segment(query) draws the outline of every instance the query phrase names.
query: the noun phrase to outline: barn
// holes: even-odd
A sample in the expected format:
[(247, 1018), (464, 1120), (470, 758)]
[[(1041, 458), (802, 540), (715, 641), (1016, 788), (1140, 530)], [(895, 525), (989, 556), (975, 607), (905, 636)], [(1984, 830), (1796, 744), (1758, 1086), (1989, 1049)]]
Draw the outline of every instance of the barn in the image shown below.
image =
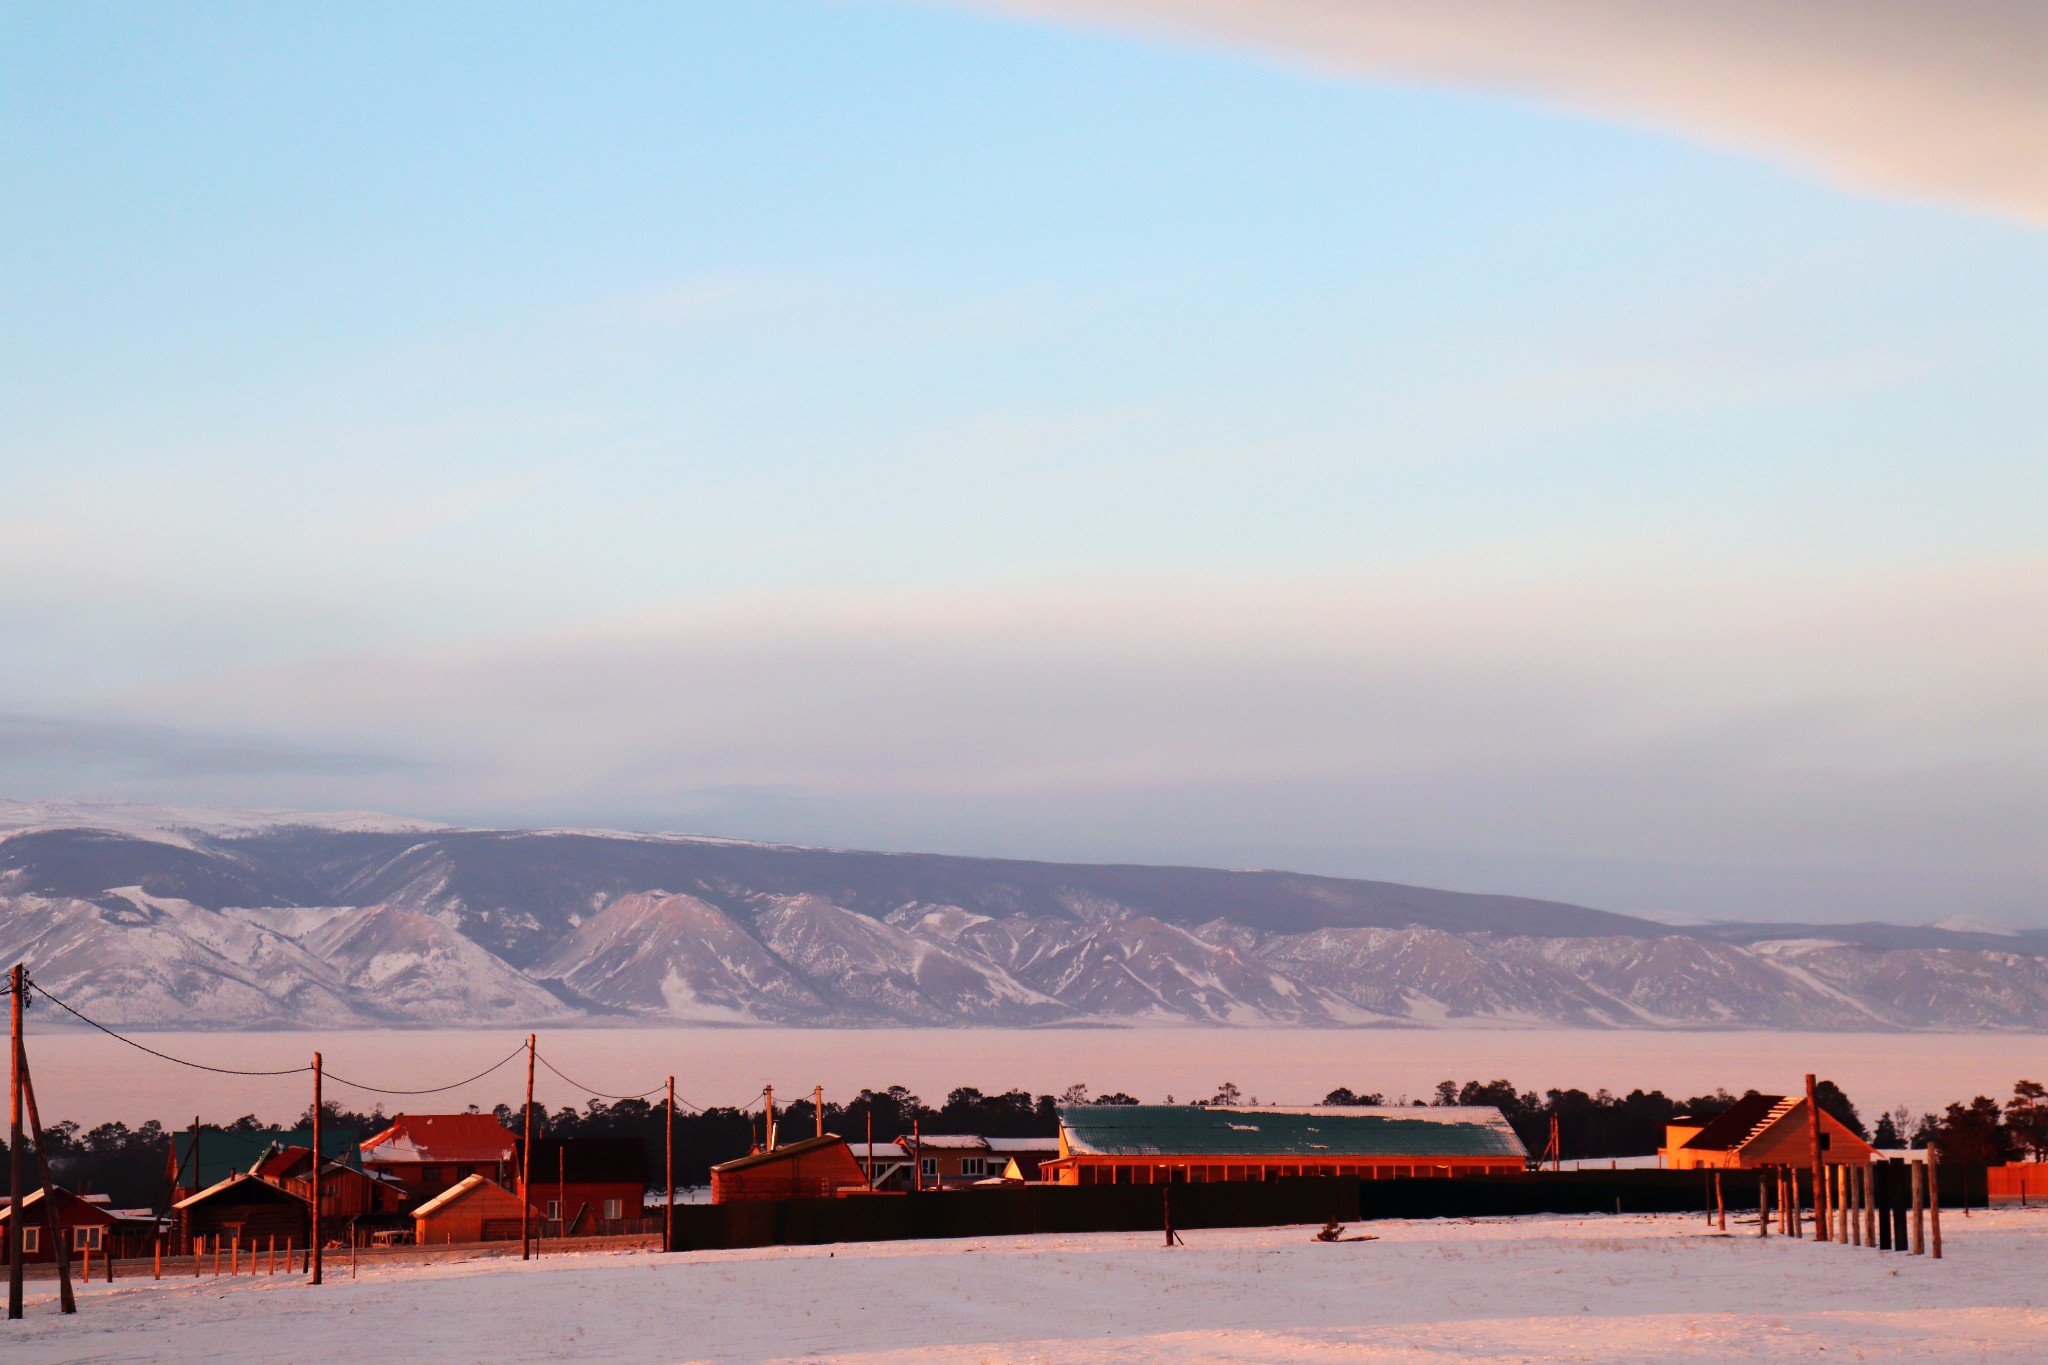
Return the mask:
[(836, 1135), (826, 1134), (722, 1163), (711, 1168), (712, 1203), (810, 1197), (834, 1197), (868, 1191), (867, 1176), (846, 1143)]
[(1459, 1176), (1524, 1171), (1528, 1152), (1497, 1107), (1271, 1107), (1140, 1105), (1062, 1105), (1059, 1110), (1059, 1156), (1042, 1164), (1042, 1178), (1063, 1185), (1197, 1183), (1273, 1180), (1283, 1177), (1353, 1175), (1366, 1179)]
[[(522, 1208), (517, 1197), (502, 1186), (479, 1174), (471, 1174), (413, 1211), (416, 1244), (421, 1245), (517, 1240), (522, 1236)], [(535, 1216), (533, 1226), (539, 1226)]]

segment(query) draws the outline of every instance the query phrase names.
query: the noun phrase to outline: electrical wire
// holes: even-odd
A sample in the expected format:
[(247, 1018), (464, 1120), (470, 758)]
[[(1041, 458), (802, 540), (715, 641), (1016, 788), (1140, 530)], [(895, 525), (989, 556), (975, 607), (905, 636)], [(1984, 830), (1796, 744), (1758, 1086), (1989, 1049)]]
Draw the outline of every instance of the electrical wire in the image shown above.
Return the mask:
[(526, 1044), (522, 1042), (507, 1056), (483, 1071), (462, 1080), (436, 1087), (416, 1089), (402, 1089), (378, 1087), (345, 1079), (323, 1068), (323, 1078), (345, 1086), (375, 1094), (399, 1096), (410, 1096), (436, 1094), (463, 1087), (481, 1079), (500, 1069), (526, 1050)]
[(644, 1099), (665, 1089), (666, 1082), (639, 1093), (628, 1095), (611, 1094), (583, 1084), (568, 1076), (557, 1068), (543, 1056), (536, 1055), (539, 1062), (555, 1075), (573, 1087), (583, 1091), (591, 1096), (621, 1101)]
[(145, 1045), (89, 1017), (38, 983), (30, 982), (33, 992), (42, 996), (90, 1026), (132, 1047), (156, 1057), (188, 1068), (220, 1074), (256, 1077), (273, 1077), (301, 1074), (311, 1071), (311, 1066), (307, 1065), (277, 1070), (250, 1070), (219, 1067), (180, 1058)]

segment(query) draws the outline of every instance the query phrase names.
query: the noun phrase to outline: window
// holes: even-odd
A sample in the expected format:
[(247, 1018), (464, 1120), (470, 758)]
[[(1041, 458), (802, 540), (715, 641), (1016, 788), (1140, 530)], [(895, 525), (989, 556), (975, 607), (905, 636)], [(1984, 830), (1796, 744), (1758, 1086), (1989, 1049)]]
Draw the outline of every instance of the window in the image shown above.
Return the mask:
[(982, 1177), (986, 1172), (986, 1159), (977, 1157), (969, 1157), (962, 1160), (962, 1175), (969, 1177)]
[(935, 1157), (920, 1158), (920, 1168), (923, 1179), (928, 1180), (936, 1180), (938, 1173), (938, 1163)]
[(79, 1225), (74, 1228), (74, 1250), (85, 1251), (101, 1251), (103, 1227), (96, 1225)]
[(604, 1218), (608, 1220), (619, 1220), (623, 1217), (622, 1200), (617, 1198), (611, 1198), (604, 1201)]
[(37, 1254), (40, 1249), (41, 1226), (25, 1225), (22, 1230), (24, 1254)]
[(551, 1199), (546, 1202), (545, 1211), (545, 1218), (550, 1221), (559, 1221), (561, 1214), (561, 1204), (559, 1200)]
[(420, 1181), (424, 1184), (439, 1183), (442, 1174), (437, 1166), (424, 1165), (420, 1169)]

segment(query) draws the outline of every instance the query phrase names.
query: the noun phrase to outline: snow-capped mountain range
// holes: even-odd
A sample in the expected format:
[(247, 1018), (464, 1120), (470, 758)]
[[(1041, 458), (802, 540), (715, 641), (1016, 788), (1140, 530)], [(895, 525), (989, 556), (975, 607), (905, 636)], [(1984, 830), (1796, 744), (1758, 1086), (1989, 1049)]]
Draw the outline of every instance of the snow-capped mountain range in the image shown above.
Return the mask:
[(1726, 924), (1682, 927), (1554, 902), (1270, 871), (1049, 863), (855, 851), (612, 832), (465, 830), (365, 813), (231, 812), (52, 802), (0, 805), (0, 963), (22, 959), (49, 989), (111, 1025), (225, 1028), (543, 1023), (638, 1019), (722, 1023), (1017, 1026), (1128, 1022), (1396, 1027), (1482, 1025), (1816, 1029), (2048, 1029), (2048, 933), (1973, 926)]

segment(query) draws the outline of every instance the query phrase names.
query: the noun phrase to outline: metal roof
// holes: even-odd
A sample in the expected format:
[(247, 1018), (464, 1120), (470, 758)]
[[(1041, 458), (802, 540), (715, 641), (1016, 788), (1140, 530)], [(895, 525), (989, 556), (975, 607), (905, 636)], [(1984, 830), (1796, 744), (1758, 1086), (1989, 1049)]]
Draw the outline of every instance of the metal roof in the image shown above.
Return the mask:
[(374, 1162), (489, 1163), (512, 1160), (516, 1136), (499, 1124), (493, 1115), (478, 1113), (395, 1115), (390, 1126), (362, 1143), (363, 1160)]
[(848, 1145), (837, 1135), (828, 1133), (737, 1158), (711, 1166), (712, 1172), (727, 1173), (794, 1158), (834, 1148), (849, 1149)]
[(1058, 1113), (1069, 1151), (1074, 1155), (1246, 1157), (1527, 1158), (1526, 1149), (1499, 1109), (1492, 1107), (1343, 1107), (1277, 1108), (1145, 1105), (1061, 1105)]
[(1751, 1093), (1738, 1100), (1730, 1108), (1711, 1120), (1705, 1121), (1701, 1129), (1682, 1145), (1682, 1149), (1725, 1151), (1739, 1149), (1755, 1136), (1759, 1127), (1789, 1097)]
[(491, 1190), (502, 1196), (501, 1202), (509, 1202), (514, 1208), (518, 1207), (518, 1197), (495, 1182), (479, 1174), (472, 1174), (412, 1210), (411, 1215), (416, 1218), (429, 1216), (480, 1191)]

